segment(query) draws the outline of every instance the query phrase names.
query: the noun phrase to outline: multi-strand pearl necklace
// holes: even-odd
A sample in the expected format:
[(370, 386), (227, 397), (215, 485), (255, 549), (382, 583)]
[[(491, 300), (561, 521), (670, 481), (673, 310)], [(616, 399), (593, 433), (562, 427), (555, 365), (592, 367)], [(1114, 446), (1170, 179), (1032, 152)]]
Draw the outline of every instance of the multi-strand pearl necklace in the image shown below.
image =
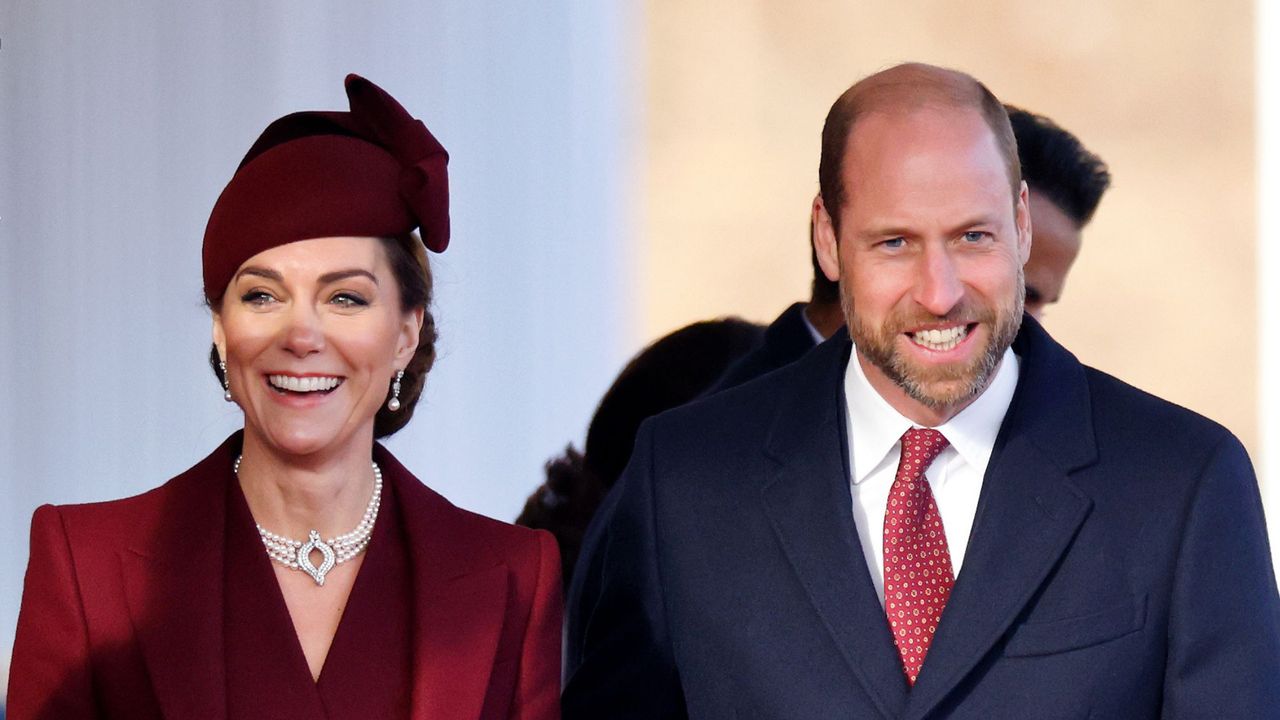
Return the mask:
[[(374, 474), (374, 490), (363, 516), (356, 528), (349, 532), (324, 541), (317, 530), (311, 529), (307, 541), (299, 541), (272, 533), (259, 524), (255, 523), (268, 555), (274, 561), (288, 568), (305, 572), (320, 586), (324, 585), (326, 575), (337, 565), (342, 564), (360, 555), (367, 548), (379, 509), (383, 481), (381, 471), (377, 463), (371, 463)], [(322, 554), (322, 563), (317, 567), (311, 559), (311, 554), (314, 550)], [(241, 459), (238, 455), (232, 469), (238, 475)]]

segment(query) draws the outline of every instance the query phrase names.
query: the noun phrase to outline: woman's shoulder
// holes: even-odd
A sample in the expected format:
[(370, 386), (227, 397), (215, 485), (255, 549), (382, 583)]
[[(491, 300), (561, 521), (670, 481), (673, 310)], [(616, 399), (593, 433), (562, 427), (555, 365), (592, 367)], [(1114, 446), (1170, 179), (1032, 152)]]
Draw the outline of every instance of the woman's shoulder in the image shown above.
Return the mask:
[(206, 512), (209, 506), (225, 489), (225, 484), (212, 481), (214, 477), (223, 475), (216, 470), (225, 464), (228, 444), (224, 444), (194, 466), (154, 488), (130, 497), (105, 501), (69, 504), (47, 504), (36, 508), (32, 523), (34, 529), (59, 530), (75, 545), (84, 544), (105, 547), (112, 545), (117, 540), (148, 535), (164, 517), (182, 517), (181, 513)]
[(412, 532), (447, 537), (454, 554), (474, 556), (476, 562), (484, 562), (485, 558), (499, 560), (511, 566), (537, 566), (543, 563), (548, 552), (559, 557), (554, 539), (549, 532), (516, 526), (457, 506), (416, 478), (388, 452), (380, 448), (377, 458), (385, 476), (395, 482), (408, 528)]
[(401, 488), (408, 511), (413, 512), (415, 505), (429, 508), (435, 522), (444, 526), (437, 529), (446, 532), (452, 540), (484, 544), (502, 555), (531, 553), (535, 555), (542, 551), (544, 543), (555, 543), (549, 532), (517, 526), (459, 507), (411, 475), (403, 479)]

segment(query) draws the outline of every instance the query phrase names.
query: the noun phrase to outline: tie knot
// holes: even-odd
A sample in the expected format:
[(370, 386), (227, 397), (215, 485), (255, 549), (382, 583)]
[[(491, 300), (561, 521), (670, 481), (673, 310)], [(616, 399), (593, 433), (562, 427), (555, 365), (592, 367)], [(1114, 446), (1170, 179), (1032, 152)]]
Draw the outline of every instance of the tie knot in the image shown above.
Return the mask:
[(917, 476), (925, 470), (950, 443), (938, 430), (924, 428), (911, 428), (901, 437), (902, 455), (901, 468), (910, 470), (909, 474)]

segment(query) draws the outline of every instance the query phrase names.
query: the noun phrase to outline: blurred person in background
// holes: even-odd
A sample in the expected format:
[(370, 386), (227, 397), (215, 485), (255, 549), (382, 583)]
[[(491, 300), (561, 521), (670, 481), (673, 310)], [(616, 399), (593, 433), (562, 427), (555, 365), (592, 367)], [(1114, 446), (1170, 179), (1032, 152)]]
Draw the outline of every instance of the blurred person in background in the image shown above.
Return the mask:
[(460, 510), (421, 483), (374, 439), (388, 437), (409, 422), (435, 357), (436, 330), (429, 310), (432, 285), (426, 250), (444, 251), (449, 239), (447, 154), (427, 129), (377, 86), (352, 74), (345, 83), (351, 112), (301, 112), (274, 121), (254, 144), (217, 201), (206, 229), (203, 253), (204, 292), (213, 316), (211, 362), (225, 398), (243, 410), (244, 427), (196, 466), (144, 495), (104, 503), (39, 507), (33, 519), (30, 556), (12, 661), (8, 712), (14, 720), (193, 718), (334, 720), (458, 718), (557, 719), (561, 647), (560, 566), (553, 538)]
[(564, 584), (568, 588), (585, 533), (602, 500), (622, 473), (631, 456), (638, 427), (644, 419), (697, 398), (734, 362), (759, 345), (764, 332), (760, 326), (735, 317), (692, 323), (653, 342), (632, 358), (606, 392), (591, 420), (582, 453), (570, 445), (562, 455), (547, 462), (546, 480), (528, 499), (516, 523), (525, 527), (549, 530), (556, 538), (561, 553)]
[(813, 224), (809, 225), (809, 244), (813, 274), (809, 302), (795, 302), (767, 327), (761, 345), (732, 364), (708, 392), (712, 393), (741, 384), (797, 360), (814, 347), (834, 334), (843, 326), (844, 320), (840, 307), (838, 283), (827, 278), (820, 268), (813, 245)]
[(1006, 108), (1017, 143), (1023, 178), (1028, 186), (1033, 235), (1030, 257), (1024, 267), (1026, 294), (1024, 310), (1042, 322), (1046, 307), (1060, 300), (1068, 274), (1080, 251), (1083, 230), (1091, 220), (1112, 179), (1106, 164), (1083, 146), (1079, 139), (1046, 117), (1006, 104)]

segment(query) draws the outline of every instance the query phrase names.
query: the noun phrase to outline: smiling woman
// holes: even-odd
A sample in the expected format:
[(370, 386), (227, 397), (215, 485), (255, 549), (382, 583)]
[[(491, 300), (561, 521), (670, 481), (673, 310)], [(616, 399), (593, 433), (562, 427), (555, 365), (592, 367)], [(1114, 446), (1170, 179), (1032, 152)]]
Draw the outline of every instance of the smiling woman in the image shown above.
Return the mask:
[(550, 535), (509, 526), (456, 508), (416, 480), (376, 439), (392, 434), (408, 423), (435, 355), (427, 248), (441, 253), (449, 242), (447, 154), (430, 132), (381, 89), (360, 77), (347, 77), (351, 112), (298, 112), (271, 123), (251, 149), (213, 209), (204, 241), (204, 286), (213, 321), (211, 361), (226, 398), (244, 411), (244, 428), (192, 469), (142, 496), (103, 504), (38, 508), (9, 684), (9, 713), (15, 718), (223, 717), (228, 718), (558, 718), (560, 636), (559, 559)]
[[(432, 279), (422, 240), (414, 233), (395, 238), (379, 238), (382, 254), (389, 271), (381, 280), (369, 270), (353, 269), (328, 273), (320, 279), (326, 282), (332, 282), (363, 274), (368, 280), (385, 287), (392, 282), (399, 298), (399, 307), (406, 311), (413, 308), (420, 310), (417, 350), (393, 386), (399, 385), (399, 392), (375, 414), (374, 437), (381, 438), (391, 435), (406, 425), (411, 418), (424, 386), (426, 376), (434, 363), (436, 334), (433, 317), (428, 308), (432, 295)], [(216, 342), (210, 350), (210, 364), (219, 382), (229, 387), (223, 355)], [(246, 267), (239, 275), (255, 274), (280, 283), (284, 278), (276, 271)], [(358, 307), (370, 302), (357, 293), (346, 297), (334, 297), (334, 303)], [(220, 317), (222, 308), (218, 308), (215, 317)]]
[(346, 446), (352, 434), (373, 429), (366, 420), (382, 412), (389, 422), (410, 413), (417, 398), (401, 391), (396, 394), (396, 410), (382, 409), (395, 375), (405, 370), (420, 345), (419, 331), (426, 313), (422, 304), (404, 303), (390, 265), (386, 243), (374, 238), (348, 237), (303, 240), (268, 249), (245, 261), (214, 314), (214, 343), (224, 384), (245, 411), (246, 440), (270, 436), (272, 445), (301, 456)]

